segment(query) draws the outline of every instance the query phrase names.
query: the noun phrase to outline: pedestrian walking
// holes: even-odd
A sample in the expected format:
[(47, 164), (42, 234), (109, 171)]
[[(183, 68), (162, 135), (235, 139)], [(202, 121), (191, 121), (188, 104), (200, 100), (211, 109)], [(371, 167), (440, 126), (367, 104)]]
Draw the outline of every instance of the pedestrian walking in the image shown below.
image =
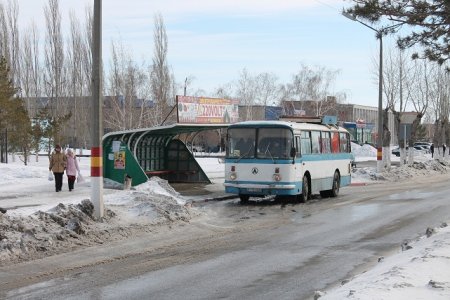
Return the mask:
[(69, 191), (71, 191), (74, 189), (74, 185), (76, 178), (77, 174), (81, 173), (80, 172), (80, 171), (76, 157), (76, 156), (73, 150), (69, 148), (66, 152), (67, 167), (66, 168), (66, 174), (68, 178), (68, 183)]
[(446, 146), (447, 145), (443, 144), (443, 158), (445, 156)]
[(430, 152), (432, 156), (433, 159), (434, 153), (434, 144), (431, 144), (430, 148)]
[(49, 170), (53, 172), (55, 179), (55, 188), (56, 192), (60, 192), (62, 188), (64, 171), (66, 167), (67, 159), (65, 154), (61, 152), (61, 146), (57, 144), (55, 147), (55, 149), (51, 155), (50, 159)]

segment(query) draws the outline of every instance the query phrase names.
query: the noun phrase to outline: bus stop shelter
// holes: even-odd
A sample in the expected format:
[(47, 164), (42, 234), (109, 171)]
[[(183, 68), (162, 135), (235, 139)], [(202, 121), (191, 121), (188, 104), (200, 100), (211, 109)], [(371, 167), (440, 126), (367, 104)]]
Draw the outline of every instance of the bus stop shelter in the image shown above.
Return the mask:
[(150, 176), (158, 176), (172, 182), (191, 182), (210, 183), (209, 179), (196, 160), (188, 144), (192, 147), (196, 134), (203, 131), (226, 128), (231, 124), (237, 122), (239, 117), (237, 100), (202, 97), (176, 96), (176, 103), (171, 112), (176, 111), (176, 122), (170, 125), (108, 133), (103, 138), (103, 176), (123, 184), (126, 178), (131, 178), (132, 185), (137, 185), (146, 182)]
[(210, 183), (209, 179), (201, 167), (196, 160), (191, 150), (187, 145), (191, 142), (188, 137), (193, 137), (197, 133), (208, 130), (227, 128), (229, 124), (177, 124), (171, 125), (108, 133), (103, 137), (103, 163), (104, 177), (120, 183), (123, 183), (127, 177), (132, 179), (132, 186), (146, 182), (149, 176), (157, 176), (165, 179), (171, 182), (187, 182)]

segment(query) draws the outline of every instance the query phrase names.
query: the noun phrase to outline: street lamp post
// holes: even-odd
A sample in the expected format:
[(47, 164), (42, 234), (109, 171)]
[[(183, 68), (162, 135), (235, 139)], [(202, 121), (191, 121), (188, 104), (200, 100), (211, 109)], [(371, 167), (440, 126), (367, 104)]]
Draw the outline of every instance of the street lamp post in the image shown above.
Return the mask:
[(351, 15), (343, 11), (342, 15), (350, 20), (355, 21), (376, 32), (376, 35), (379, 40), (379, 70), (378, 103), (378, 124), (377, 147), (377, 171), (381, 172), (383, 168), (382, 155), (383, 126), (383, 118), (382, 107), (383, 105), (382, 100), (382, 96), (383, 66), (383, 46), (382, 37), (384, 29), (376, 29), (362, 22), (352, 15)]

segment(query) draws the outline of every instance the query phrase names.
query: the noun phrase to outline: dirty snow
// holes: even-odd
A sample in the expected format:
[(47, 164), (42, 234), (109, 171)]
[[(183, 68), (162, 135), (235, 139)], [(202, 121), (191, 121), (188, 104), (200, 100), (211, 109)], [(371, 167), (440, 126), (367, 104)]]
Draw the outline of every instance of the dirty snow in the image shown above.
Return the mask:
[(90, 200), (89, 158), (79, 158), (79, 163), (85, 182), (80, 184), (76, 183), (74, 192), (69, 192), (67, 188), (67, 178), (64, 176), (63, 191), (59, 193), (54, 193), (54, 182), (48, 182), (48, 158), (40, 157), (37, 163), (32, 159), (27, 167), (18, 160), (5, 164), (0, 164), (0, 207), (7, 209), (6, 214), (0, 213), (0, 265), (47, 256), (81, 247), (99, 244), (156, 229), (161, 226), (176, 223), (187, 222), (198, 213), (185, 206), (186, 200), (169, 185), (166, 181), (156, 177), (132, 190), (123, 190), (123, 185), (105, 179), (104, 202), (107, 210), (103, 219), (97, 221), (93, 215), (93, 206)]
[[(93, 207), (90, 198), (89, 158), (79, 158), (79, 163), (86, 182), (75, 185), (74, 192), (68, 192), (65, 185), (61, 193), (54, 193), (54, 183), (48, 181), (47, 157), (40, 157), (40, 161), (35, 163), (33, 157), (28, 166), (24, 166), (19, 160), (5, 164), (0, 164), (0, 206), (9, 210), (4, 214), (0, 213), (0, 266), (22, 261), (47, 256), (109, 241), (118, 240), (144, 232), (154, 231), (163, 226), (178, 223), (183, 224), (200, 213), (189, 205), (189, 198), (184, 197), (174, 190), (166, 181), (156, 177), (131, 190), (122, 190), (122, 185), (106, 179), (104, 183), (104, 200), (107, 211), (103, 219), (97, 221), (92, 213)], [(428, 237), (424, 236), (411, 244), (411, 249), (399, 252), (389, 257), (380, 258), (380, 262), (371, 270), (357, 276), (349, 282), (328, 291), (317, 291), (313, 298), (330, 299), (450, 299), (450, 228), (443, 224), (441, 228), (430, 228)], [(412, 166), (392, 167), (390, 172), (377, 173), (375, 168), (367, 167), (358, 167), (353, 171), (352, 182), (369, 184), (400, 180), (417, 176), (429, 176), (448, 172), (450, 165), (446, 159), (432, 160), (429, 154), (420, 153), (415, 155), (415, 162)], [(224, 167), (217, 158), (198, 158), (199, 163), (214, 182), (223, 182), (223, 173)], [(352, 143), (352, 149), (357, 163), (376, 160), (376, 149), (369, 145), (360, 146)], [(392, 161), (398, 161), (398, 157), (392, 156)], [(67, 184), (66, 177), (63, 184)]]
[(428, 238), (426, 235), (404, 247), (395, 254), (385, 258), (381, 256), (377, 265), (370, 270), (353, 278), (350, 282), (343, 284), (339, 287), (327, 292), (316, 292), (316, 298), (321, 295), (320, 300), (365, 299), (391, 299), (402, 300), (421, 299), (446, 300), (450, 299), (450, 227), (444, 223), (440, 228), (428, 229), (431, 235)]

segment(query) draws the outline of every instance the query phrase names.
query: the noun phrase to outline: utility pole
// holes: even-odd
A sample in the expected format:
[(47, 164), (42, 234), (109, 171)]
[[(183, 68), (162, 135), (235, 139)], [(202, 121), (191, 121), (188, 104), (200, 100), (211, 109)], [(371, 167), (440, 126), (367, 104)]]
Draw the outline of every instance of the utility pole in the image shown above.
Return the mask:
[(102, 102), (103, 102), (101, 82), (101, 59), (102, 55), (101, 46), (102, 32), (101, 28), (102, 22), (102, 0), (94, 0), (93, 29), (93, 48), (92, 87), (92, 111), (91, 109), (92, 131), (91, 166), (91, 200), (94, 206), (94, 216), (100, 218), (104, 216), (103, 189), (103, 152), (102, 148), (103, 126)]
[(382, 99), (383, 91), (383, 44), (382, 37), (385, 32), (389, 29), (394, 28), (399, 26), (395, 25), (378, 29), (375, 28), (357, 19), (356, 17), (345, 12), (343, 12), (342, 15), (350, 20), (355, 21), (372, 30), (376, 32), (376, 36), (379, 40), (379, 58), (378, 91), (378, 120), (377, 153), (377, 171), (382, 173), (383, 167), (383, 163), (382, 156), (384, 126), (383, 121), (383, 103)]

